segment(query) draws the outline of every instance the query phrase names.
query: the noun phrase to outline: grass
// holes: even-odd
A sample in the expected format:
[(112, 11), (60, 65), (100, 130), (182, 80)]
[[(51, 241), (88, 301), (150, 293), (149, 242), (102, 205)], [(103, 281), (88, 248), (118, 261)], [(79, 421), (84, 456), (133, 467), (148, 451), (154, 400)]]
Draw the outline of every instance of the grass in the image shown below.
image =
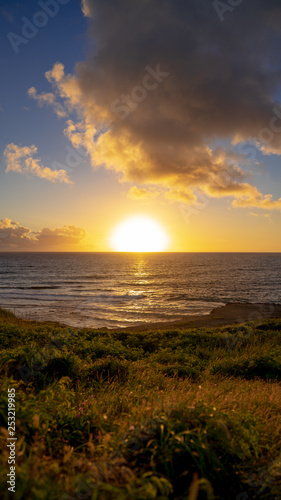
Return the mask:
[[(280, 499), (281, 483), (281, 320), (271, 320), (223, 328), (180, 329), (140, 332), (116, 331), (69, 328), (53, 323), (39, 323), (18, 319), (11, 313), (0, 309), (0, 363), (1, 385), (0, 408), (1, 467), (0, 484), (3, 499), (26, 500), (105, 500), (109, 499), (128, 500), (170, 499), (185, 500), (267, 500)], [(16, 493), (7, 493), (7, 389), (12, 387), (16, 390), (16, 430), (17, 438)]]

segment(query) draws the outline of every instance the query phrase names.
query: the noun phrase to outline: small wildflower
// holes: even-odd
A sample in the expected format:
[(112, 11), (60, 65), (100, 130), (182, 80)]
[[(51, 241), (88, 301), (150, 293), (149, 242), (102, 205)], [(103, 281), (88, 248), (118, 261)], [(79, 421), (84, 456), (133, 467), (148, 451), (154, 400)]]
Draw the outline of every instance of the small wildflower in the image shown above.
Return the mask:
[(80, 406), (79, 411), (83, 411), (83, 407), (81, 407)]
[(133, 431), (135, 429), (134, 425), (132, 425), (129, 427), (129, 431)]
[(79, 412), (77, 415), (77, 418), (81, 418), (81, 414)]
[(107, 419), (108, 418), (106, 414), (104, 414), (103, 417), (106, 421)]
[(86, 402), (81, 403), (84, 405), (86, 405)]

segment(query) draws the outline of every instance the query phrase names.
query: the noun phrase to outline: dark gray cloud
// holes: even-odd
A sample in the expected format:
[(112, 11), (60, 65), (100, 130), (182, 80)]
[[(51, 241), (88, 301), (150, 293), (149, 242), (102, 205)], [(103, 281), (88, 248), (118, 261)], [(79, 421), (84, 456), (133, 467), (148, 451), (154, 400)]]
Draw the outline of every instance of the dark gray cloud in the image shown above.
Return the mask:
[[(242, 154), (234, 155), (231, 146), (224, 149), (215, 146), (217, 141), (229, 141), (236, 145), (253, 138), (263, 154), (281, 154), (281, 110), (278, 116), (281, 75), (280, 53), (281, 45), (281, 6), (278, 0), (245, 0), (231, 11), (227, 11), (222, 22), (211, 0), (83, 0), (83, 10), (90, 20), (89, 33), (95, 43), (95, 48), (86, 61), (77, 64), (75, 76), (65, 76), (61, 65), (56, 65), (48, 77), (69, 108), (78, 110), (79, 123), (68, 122), (67, 134), (75, 146), (84, 145), (91, 156), (93, 165), (103, 165), (118, 172), (123, 179), (145, 184), (160, 184), (174, 193), (186, 193), (187, 199), (192, 200), (192, 189), (198, 187), (214, 196), (236, 196), (236, 204), (262, 206), (263, 196), (246, 179), (242, 167), (247, 163)], [(104, 124), (111, 124), (106, 132), (94, 137)], [(280, 208), (280, 202), (265, 198), (272, 201), (272, 208)]]
[(135, 137), (145, 141), (148, 146), (163, 141), (173, 141), (186, 146), (205, 143), (206, 139), (239, 135), (257, 137), (260, 128), (267, 127), (272, 116), (273, 96), (280, 90), (281, 74), (280, 56), (281, 42), (281, 9), (280, 2), (273, 0), (262, 1), (246, 0), (221, 23), (211, 2), (206, 0), (176, 1), (155, 0), (147, 1), (86, 0), (93, 16), (91, 29), (92, 35), (97, 41), (99, 48), (90, 61), (78, 65), (79, 82), (84, 95), (91, 98), (98, 106), (110, 108), (112, 101), (121, 94), (127, 93), (142, 80), (147, 64), (154, 68), (159, 63), (162, 70), (170, 73), (170, 77), (119, 126), (133, 132)]

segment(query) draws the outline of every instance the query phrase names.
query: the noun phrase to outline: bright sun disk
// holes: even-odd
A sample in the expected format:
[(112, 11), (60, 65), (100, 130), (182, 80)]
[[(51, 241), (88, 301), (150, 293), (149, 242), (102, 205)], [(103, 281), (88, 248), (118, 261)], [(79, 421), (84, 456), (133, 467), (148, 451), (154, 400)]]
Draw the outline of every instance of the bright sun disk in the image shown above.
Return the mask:
[(168, 238), (164, 230), (159, 223), (148, 217), (142, 216), (135, 216), (126, 220), (116, 227), (111, 236), (110, 241), (110, 245), (113, 250), (123, 252), (157, 252), (166, 251), (168, 244)]

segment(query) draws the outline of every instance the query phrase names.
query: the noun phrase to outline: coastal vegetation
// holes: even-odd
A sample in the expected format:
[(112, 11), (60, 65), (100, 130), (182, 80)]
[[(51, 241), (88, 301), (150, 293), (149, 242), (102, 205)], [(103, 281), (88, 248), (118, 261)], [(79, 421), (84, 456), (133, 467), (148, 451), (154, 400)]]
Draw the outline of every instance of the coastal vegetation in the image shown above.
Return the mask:
[[(281, 319), (270, 319), (233, 326), (194, 328), (174, 327), (158, 330), (152, 327), (142, 331), (72, 328), (55, 323), (25, 321), (4, 310), (0, 310), (0, 365), (1, 385), (0, 408), (1, 444), (2, 448), (0, 486), (4, 499), (24, 500), (114, 500), (180, 499), (185, 500), (267, 500), (280, 499), (281, 481)], [(7, 487), (8, 451), (7, 395), (10, 388), (15, 388), (16, 410), (16, 492), (10, 494)]]

